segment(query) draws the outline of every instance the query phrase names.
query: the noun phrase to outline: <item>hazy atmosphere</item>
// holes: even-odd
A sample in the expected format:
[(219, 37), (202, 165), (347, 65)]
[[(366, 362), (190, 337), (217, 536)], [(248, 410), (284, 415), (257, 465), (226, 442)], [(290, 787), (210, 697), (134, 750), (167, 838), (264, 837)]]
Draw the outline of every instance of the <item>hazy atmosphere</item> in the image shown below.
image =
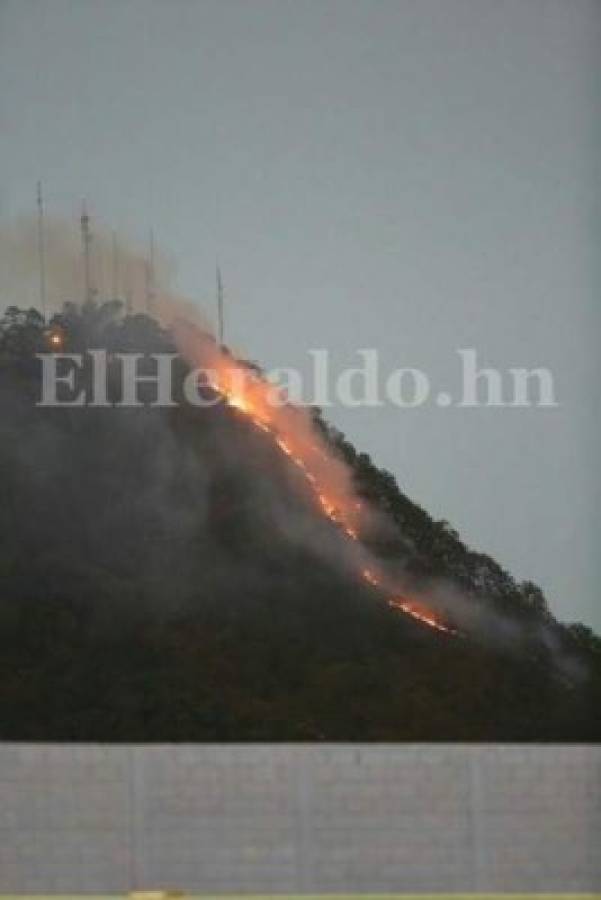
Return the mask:
[[(36, 183), (41, 178), (48, 212), (77, 222), (83, 197), (94, 221), (143, 246), (152, 226), (158, 246), (174, 263), (176, 288), (213, 316), (216, 261), (224, 274), (227, 342), (263, 365), (309, 369), (311, 349), (328, 348), (335, 367), (358, 365), (360, 348), (378, 348), (383, 372), (409, 365), (426, 371), (434, 388), (456, 394), (460, 384), (459, 348), (476, 348), (481, 366), (550, 368), (559, 407), (551, 409), (439, 409), (434, 402), (419, 409), (331, 407), (324, 414), (395, 477), (404, 491), (437, 518), (449, 520), (469, 545), (492, 555), (516, 577), (540, 583), (556, 616), (601, 628), (599, 536), (599, 275), (598, 110), (601, 34), (601, 6), (586, 0), (478, 0), (247, 2), (0, 0), (0, 231), (5, 239), (21, 215), (34, 214)], [(13, 273), (1, 271), (0, 306), (37, 304), (35, 280), (24, 296), (13, 296)], [(57, 308), (67, 297), (53, 295), (49, 284), (49, 301)]]

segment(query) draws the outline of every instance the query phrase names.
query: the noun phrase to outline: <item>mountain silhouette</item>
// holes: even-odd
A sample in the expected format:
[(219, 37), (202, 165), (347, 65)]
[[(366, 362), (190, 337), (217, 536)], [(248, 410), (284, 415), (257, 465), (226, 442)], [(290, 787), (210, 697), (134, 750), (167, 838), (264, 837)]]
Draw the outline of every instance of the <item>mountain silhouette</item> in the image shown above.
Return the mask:
[[(601, 640), (584, 626), (558, 623), (535, 584), (518, 583), (489, 557), (466, 547), (448, 523), (436, 521), (401, 491), (396, 481), (326, 423), (318, 409), (303, 413), (331, 459), (346, 469), (354, 493), (370, 512), (357, 541), (349, 541), (336, 510), (329, 517), (298, 466), (283, 453), (268, 429), (258, 429), (246, 413), (230, 404), (152, 406), (153, 385), (141, 387), (142, 406), (40, 406), (42, 367), (37, 354), (57, 349), (73, 353), (104, 349), (108, 363), (108, 402), (119, 402), (119, 353), (140, 352), (140, 371), (153, 372), (151, 353), (177, 353), (169, 334), (148, 316), (123, 316), (118, 303), (78, 308), (70, 304), (47, 325), (35, 311), (9, 307), (0, 323), (0, 578), (0, 740), (73, 741), (592, 741), (601, 737)], [(438, 630), (390, 603), (390, 592), (361, 578), (360, 560), (369, 557), (399, 590), (448, 629)], [(174, 363), (175, 398), (180, 400), (189, 365), (179, 358)], [(91, 361), (85, 358), (80, 379), (91, 397)], [(236, 364), (258, 373), (256, 367), (237, 359)]]

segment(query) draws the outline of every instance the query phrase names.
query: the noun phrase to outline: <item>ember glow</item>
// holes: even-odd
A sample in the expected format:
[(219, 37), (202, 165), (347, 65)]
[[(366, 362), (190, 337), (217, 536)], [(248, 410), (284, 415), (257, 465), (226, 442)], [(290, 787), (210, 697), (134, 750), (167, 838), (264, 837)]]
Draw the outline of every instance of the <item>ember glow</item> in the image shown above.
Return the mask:
[(61, 334), (56, 331), (52, 331), (47, 334), (47, 340), (54, 350), (62, 348), (63, 342), (63, 338)]
[[(227, 405), (241, 413), (257, 428), (266, 433), (302, 474), (323, 514), (343, 532), (347, 538), (359, 544), (363, 506), (354, 493), (350, 471), (342, 461), (334, 458), (315, 430), (310, 418), (303, 410), (286, 403), (277, 388), (245, 368), (195, 327), (186, 322), (179, 321), (173, 325), (174, 336), (182, 354), (192, 366), (202, 370), (208, 386), (222, 397)], [(358, 575), (368, 584), (386, 596), (388, 605), (429, 627), (450, 634), (456, 634), (454, 630), (440, 621), (422, 604), (390, 591), (375, 564), (365, 567), (362, 563), (358, 568)]]

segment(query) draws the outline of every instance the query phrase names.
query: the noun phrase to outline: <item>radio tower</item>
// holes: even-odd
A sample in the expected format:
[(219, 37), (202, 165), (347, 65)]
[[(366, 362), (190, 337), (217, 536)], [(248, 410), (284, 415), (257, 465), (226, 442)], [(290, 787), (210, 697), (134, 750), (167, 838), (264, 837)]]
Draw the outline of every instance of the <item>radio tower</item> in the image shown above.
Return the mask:
[(152, 315), (154, 311), (156, 295), (155, 288), (155, 270), (154, 237), (153, 229), (151, 228), (149, 242), (149, 258), (145, 265), (146, 283), (146, 311), (148, 315)]
[(41, 315), (46, 321), (46, 288), (45, 265), (44, 226), (44, 213), (42, 189), (42, 183), (38, 180), (37, 187), (38, 228), (38, 241), (39, 275), (40, 282), (39, 286)]
[(128, 283), (126, 287), (125, 294), (125, 304), (126, 312), (128, 316), (133, 316), (133, 293), (131, 283)]
[(216, 271), (217, 305), (218, 319), (218, 340), (219, 346), (223, 346), (224, 342), (224, 299), (223, 286), (220, 268), (217, 264)]
[(118, 253), (117, 238), (115, 230), (113, 228), (112, 235), (112, 300), (118, 300), (119, 275), (119, 258)]
[(85, 285), (84, 304), (91, 304), (93, 301), (93, 289), (91, 285), (90, 266), (90, 247), (91, 241), (90, 222), (86, 207), (85, 199), (82, 203), (82, 212), (80, 221), (84, 267), (84, 277)]

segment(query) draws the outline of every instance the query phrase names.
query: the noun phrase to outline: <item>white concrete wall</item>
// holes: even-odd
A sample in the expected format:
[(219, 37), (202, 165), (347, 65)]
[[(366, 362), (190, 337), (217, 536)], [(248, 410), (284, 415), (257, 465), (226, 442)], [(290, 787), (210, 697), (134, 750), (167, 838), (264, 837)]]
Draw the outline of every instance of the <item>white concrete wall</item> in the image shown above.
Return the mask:
[(96, 746), (0, 745), (0, 893), (118, 893), (134, 888), (176, 887), (189, 892), (531, 891), (582, 892), (601, 890), (601, 747), (355, 745), (351, 746)]

